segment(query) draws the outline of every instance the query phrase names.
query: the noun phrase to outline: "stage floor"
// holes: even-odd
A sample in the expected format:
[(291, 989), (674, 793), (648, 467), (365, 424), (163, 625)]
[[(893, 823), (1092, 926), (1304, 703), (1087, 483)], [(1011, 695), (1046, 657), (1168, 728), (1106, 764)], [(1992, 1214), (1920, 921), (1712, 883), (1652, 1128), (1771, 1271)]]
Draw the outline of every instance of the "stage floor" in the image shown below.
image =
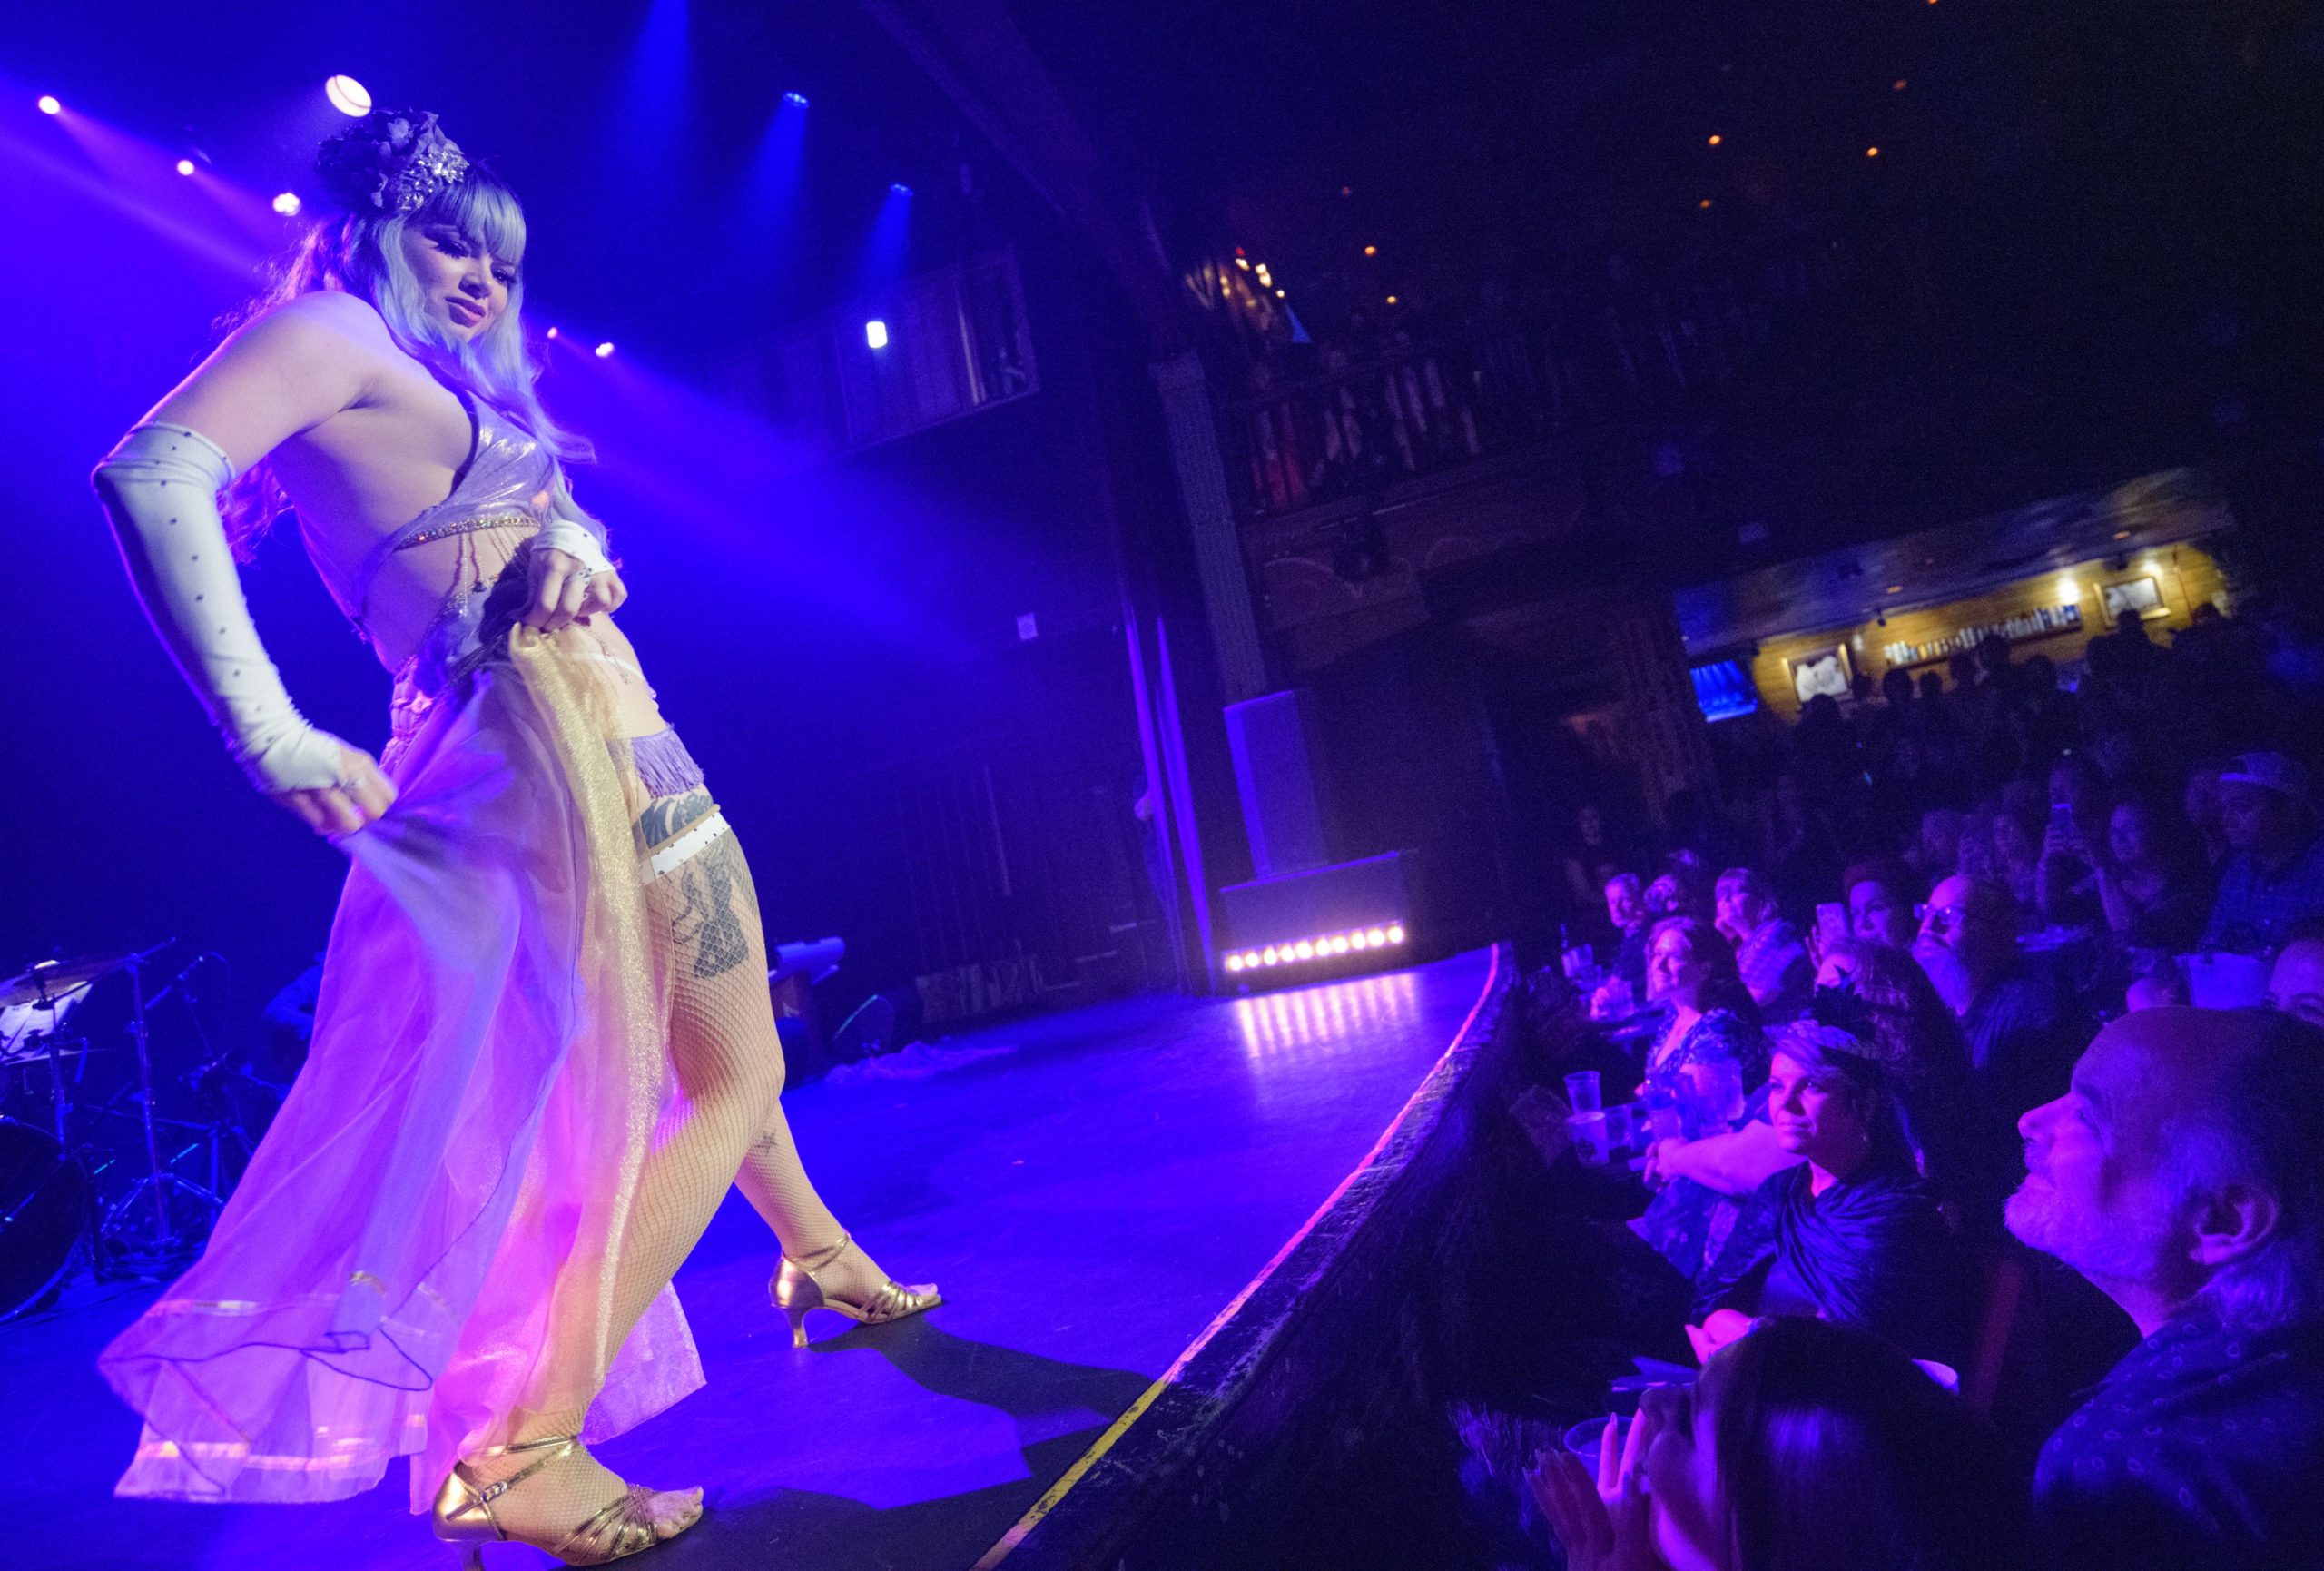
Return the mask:
[[(764, 1292), (775, 1250), (755, 1215), (733, 1194), (676, 1283), (702, 1349), (708, 1388), (598, 1452), (625, 1477), (662, 1487), (705, 1486), (711, 1508), (701, 1527), (653, 1558), (665, 1571), (921, 1571), (969, 1567), (1211, 1323), (1360, 1163), (1454, 1037), (1489, 984), (1488, 951), (1408, 970), (1243, 1000), (1136, 999), (950, 1039), (922, 1074), (830, 1080), (790, 1092), (785, 1101), (812, 1172), (834, 1210), (902, 1280), (937, 1280), (951, 1300), (930, 1317), (868, 1331), (816, 1315), (813, 1348), (796, 1352)], [(402, 1468), (367, 1496), (322, 1507), (215, 1507), (114, 1500), (109, 1488), (133, 1447), (137, 1424), (93, 1372), (94, 1353), (153, 1297), (80, 1286), (58, 1313), (0, 1330), (0, 1504), (12, 1564), (52, 1567), (372, 1571), (448, 1565), (450, 1553), (409, 1514)], [(487, 1564), (548, 1566), (548, 1557), (507, 1546)]]

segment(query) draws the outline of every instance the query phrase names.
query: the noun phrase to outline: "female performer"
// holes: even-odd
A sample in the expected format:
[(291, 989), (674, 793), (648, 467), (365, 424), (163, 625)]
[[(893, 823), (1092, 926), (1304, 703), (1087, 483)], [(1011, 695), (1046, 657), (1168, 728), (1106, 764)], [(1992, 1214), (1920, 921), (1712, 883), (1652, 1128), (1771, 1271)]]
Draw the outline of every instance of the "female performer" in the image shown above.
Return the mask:
[[(121, 1494), (216, 1500), (320, 1500), (368, 1488), (395, 1455), (412, 1454), (413, 1502), (452, 1540), (520, 1539), (581, 1565), (616, 1559), (686, 1529), (700, 1515), (700, 1494), (626, 1487), (584, 1450), (693, 1390), (702, 1373), (669, 1282), (736, 1176), (788, 1250), (772, 1288), (801, 1345), (813, 1307), (873, 1324), (934, 1306), (933, 1288), (898, 1288), (846, 1236), (806, 1179), (777, 1101), (783, 1078), (753, 884), (739, 848), (611, 618), (627, 593), (558, 462), (579, 452), (537, 402), (519, 324), (524, 218), (511, 192), (442, 135), (430, 114), (376, 112), (324, 144), (319, 173), (350, 211), (310, 233), (270, 300), (106, 458), (94, 479), (153, 625), (255, 785), (349, 853), (353, 865), (332, 929), (310, 1060), (196, 1265), (103, 1355), (105, 1376), (146, 1420)], [(252, 629), (232, 563), (287, 498), (320, 576), (396, 678), (391, 739), (379, 762), (301, 720)], [(216, 499), (237, 476), (231, 535)]]

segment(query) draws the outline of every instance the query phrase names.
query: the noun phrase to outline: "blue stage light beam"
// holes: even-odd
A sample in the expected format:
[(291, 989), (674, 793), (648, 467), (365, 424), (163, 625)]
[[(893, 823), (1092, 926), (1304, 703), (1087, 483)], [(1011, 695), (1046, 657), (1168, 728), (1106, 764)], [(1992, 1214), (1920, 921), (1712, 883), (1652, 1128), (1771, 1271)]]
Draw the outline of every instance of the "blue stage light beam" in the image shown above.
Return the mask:
[(901, 281), (907, 262), (910, 217), (912, 193), (909, 187), (900, 183), (891, 186), (875, 220), (865, 247), (859, 276), (859, 292), (873, 297)]
[(748, 173), (743, 204), (744, 238), (752, 246), (764, 248), (778, 242), (795, 230), (802, 184), (808, 100), (795, 91), (784, 94), (761, 140)]
[(669, 190), (668, 170), (677, 166), (690, 133), (691, 78), (687, 0), (653, 0), (629, 54), (615, 112), (606, 124), (613, 163), (625, 176), (654, 183), (648, 188)]

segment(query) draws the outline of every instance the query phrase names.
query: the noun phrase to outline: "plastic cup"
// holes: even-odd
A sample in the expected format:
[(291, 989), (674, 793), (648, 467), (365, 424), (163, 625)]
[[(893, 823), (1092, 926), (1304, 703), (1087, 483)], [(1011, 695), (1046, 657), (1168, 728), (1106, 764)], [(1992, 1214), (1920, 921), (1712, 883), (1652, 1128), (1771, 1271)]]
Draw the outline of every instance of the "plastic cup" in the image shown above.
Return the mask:
[(1594, 1168), (1605, 1166), (1611, 1157), (1606, 1118), (1602, 1112), (1572, 1115), (1567, 1121), (1578, 1161), (1584, 1167)]
[(1576, 1115), (1601, 1112), (1603, 1109), (1600, 1073), (1594, 1071), (1571, 1072), (1563, 1076), (1567, 1102)]
[(1600, 1460), (1603, 1432), (1610, 1422), (1617, 1425), (1617, 1441), (1619, 1446), (1630, 1420), (1621, 1418), (1600, 1417), (1585, 1420), (1571, 1427), (1564, 1432), (1563, 1444), (1568, 1453), (1584, 1465), (1594, 1475)]

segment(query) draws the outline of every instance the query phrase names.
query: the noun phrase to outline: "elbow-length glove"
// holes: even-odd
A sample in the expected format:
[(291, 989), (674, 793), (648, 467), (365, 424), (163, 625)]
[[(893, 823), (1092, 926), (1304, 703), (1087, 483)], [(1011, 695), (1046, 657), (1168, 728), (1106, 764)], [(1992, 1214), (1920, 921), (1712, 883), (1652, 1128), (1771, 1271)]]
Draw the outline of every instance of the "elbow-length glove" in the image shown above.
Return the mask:
[(299, 714), (257, 635), (244, 598), (216, 498), (232, 476), (232, 464), (217, 445), (187, 427), (152, 422), (132, 430), (92, 475), (135, 589), (156, 632), (254, 786), (268, 793), (341, 786), (340, 740), (311, 726)]

